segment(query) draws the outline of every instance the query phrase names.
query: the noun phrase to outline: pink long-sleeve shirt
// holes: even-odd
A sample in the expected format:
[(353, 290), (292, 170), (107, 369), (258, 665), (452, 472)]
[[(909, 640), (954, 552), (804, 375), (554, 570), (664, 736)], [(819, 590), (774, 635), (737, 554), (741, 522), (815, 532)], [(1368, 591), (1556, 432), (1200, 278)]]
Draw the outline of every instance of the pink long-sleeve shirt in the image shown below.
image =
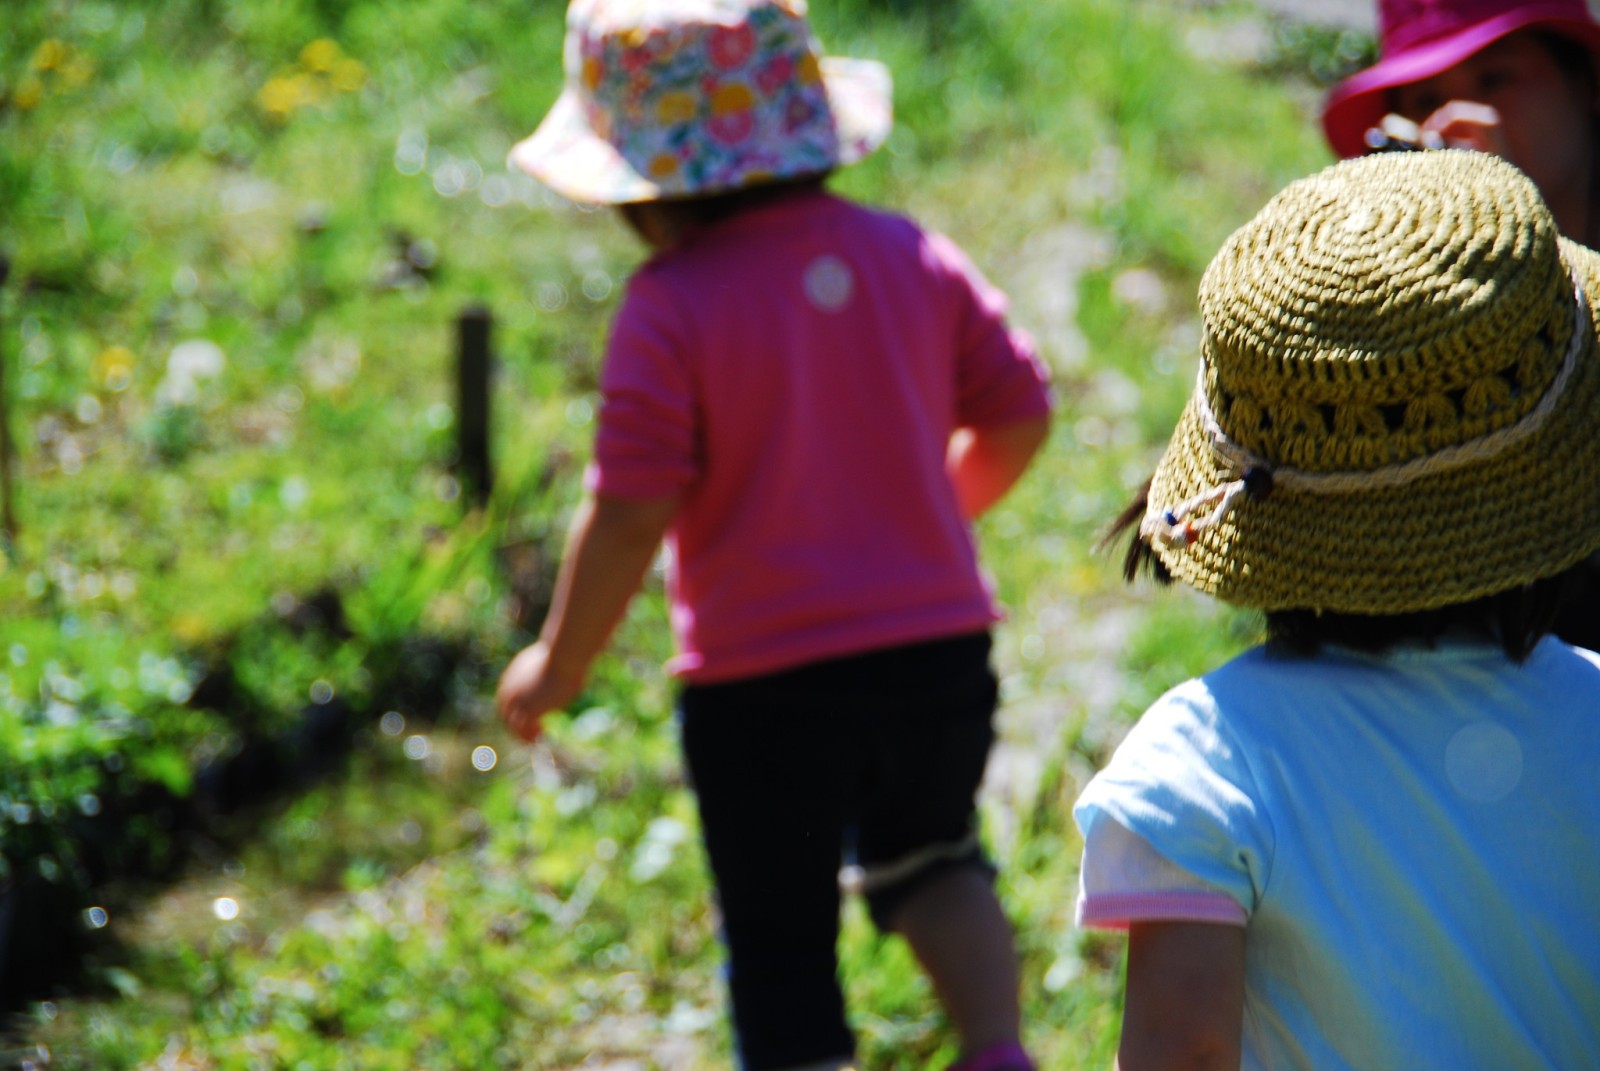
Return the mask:
[(902, 219), (818, 191), (793, 195), (720, 221), (649, 261), (633, 276), (610, 336), (602, 380), (603, 403), (588, 487), (597, 494), (627, 498), (684, 496), (668, 535), (671, 618), (678, 652), (668, 669), (693, 682), (711, 682), (762, 674), (820, 659), (986, 628), (998, 615), (945, 467), (952, 431), (1038, 418), (1050, 411), (1045, 372), (1025, 336), (1006, 327), (1004, 296), (986, 283), (952, 242)]

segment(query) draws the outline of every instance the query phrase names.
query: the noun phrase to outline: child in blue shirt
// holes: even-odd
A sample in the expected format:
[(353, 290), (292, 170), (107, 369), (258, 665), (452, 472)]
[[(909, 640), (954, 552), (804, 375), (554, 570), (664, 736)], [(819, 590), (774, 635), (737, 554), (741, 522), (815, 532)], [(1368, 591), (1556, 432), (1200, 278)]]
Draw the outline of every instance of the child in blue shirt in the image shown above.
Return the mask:
[(1600, 815), (1600, 657), (1548, 634), (1580, 563), (1600, 546), (1600, 347), (1600, 255), (1564, 238), (1533, 183), (1491, 154), (1447, 150), (1352, 159), (1288, 187), (1225, 244), (1201, 282), (1202, 360), (1197, 386), (1142, 498), (1118, 523), (1136, 531), (1125, 565), (1266, 613), (1267, 643), (1158, 699), (1082, 794), (1074, 812), (1085, 840), (1078, 911), (1081, 924), (1130, 931), (1120, 1069), (1572, 1068), (1600, 1066)]

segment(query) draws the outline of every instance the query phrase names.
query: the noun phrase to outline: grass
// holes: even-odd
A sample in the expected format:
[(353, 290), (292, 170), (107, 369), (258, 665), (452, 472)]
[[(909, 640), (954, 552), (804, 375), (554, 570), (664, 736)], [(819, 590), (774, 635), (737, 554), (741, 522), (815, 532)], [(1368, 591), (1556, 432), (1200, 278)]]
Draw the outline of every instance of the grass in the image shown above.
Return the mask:
[[(32, 1004), (10, 1032), (11, 1065), (60, 1068), (561, 1068), (600, 1065), (696, 1069), (727, 1064), (713, 915), (672, 733), (660, 591), (642, 597), (580, 703), (532, 750), (511, 744), (486, 715), (487, 680), (525, 634), (507, 620), (519, 597), (504, 568), (517, 552), (547, 556), (564, 525), (593, 424), (595, 355), (636, 248), (610, 217), (564, 207), (500, 165), (559, 90), (560, 4), (501, 0), (186, 0), (116, 4), (21, 0), (0, 43), (0, 243), (15, 265), (0, 302), (0, 343), (20, 445), (17, 538), (0, 573), (0, 639), (15, 716), (0, 727), (7, 756), (72, 736), (63, 748), (145, 765), (180, 787), (196, 753), (239, 731), (227, 714), (184, 705), (204, 666), (226, 657), (265, 711), (296, 708), (319, 682), (358, 695), (409, 635), (453, 636), (468, 653), (440, 722), (401, 704), (364, 734), (347, 777), (240, 818), (192, 848), (189, 876), (175, 887), (106, 887), (94, 987)], [(1061, 419), (1037, 470), (980, 528), (985, 560), (1010, 614), (999, 633), (1004, 743), (984, 811), (1024, 955), (1029, 1037), (1049, 1069), (1109, 1064), (1119, 1020), (1120, 944), (1072, 928), (1077, 846), (1070, 801), (1131, 720), (1163, 688), (1243, 647), (1254, 626), (1194, 597), (1124, 588), (1094, 539), (1152, 463), (1193, 380), (1195, 281), (1213, 249), (1277, 187), (1327, 159), (1287, 68), (1350, 54), (1359, 42), (1292, 36), (1257, 61), (1197, 56), (1192, 43), (1251, 25), (1248, 8), (1118, 0), (968, 1), (915, 6), (816, 0), (811, 15), (831, 52), (883, 58), (896, 73), (897, 128), (883, 152), (838, 177), (840, 191), (905, 210), (953, 236), (1009, 295), (1055, 369)], [(843, 955), (867, 1068), (924, 1068), (952, 1056), (952, 1038), (899, 942), (879, 938), (852, 906)], [(450, 360), (454, 316), (479, 301), (496, 313), (496, 492), (478, 509), (455, 480)], [(354, 638), (321, 647), (283, 628), (277, 611), (327, 586), (340, 592)], [(76, 801), (84, 766), (34, 764), (39, 795)]]

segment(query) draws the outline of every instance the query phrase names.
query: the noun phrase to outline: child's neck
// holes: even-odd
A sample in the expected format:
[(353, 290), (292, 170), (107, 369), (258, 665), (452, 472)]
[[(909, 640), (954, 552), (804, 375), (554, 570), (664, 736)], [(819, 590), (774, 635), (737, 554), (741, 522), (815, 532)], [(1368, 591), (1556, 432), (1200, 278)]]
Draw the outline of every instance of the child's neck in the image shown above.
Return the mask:
[(689, 239), (696, 231), (751, 209), (822, 189), (826, 174), (809, 176), (700, 197), (626, 204), (618, 206), (624, 218), (639, 237), (656, 252), (672, 249)]
[(619, 211), (631, 230), (654, 252), (662, 252), (678, 246), (692, 228), (692, 224), (680, 214), (664, 207), (659, 201), (619, 205)]

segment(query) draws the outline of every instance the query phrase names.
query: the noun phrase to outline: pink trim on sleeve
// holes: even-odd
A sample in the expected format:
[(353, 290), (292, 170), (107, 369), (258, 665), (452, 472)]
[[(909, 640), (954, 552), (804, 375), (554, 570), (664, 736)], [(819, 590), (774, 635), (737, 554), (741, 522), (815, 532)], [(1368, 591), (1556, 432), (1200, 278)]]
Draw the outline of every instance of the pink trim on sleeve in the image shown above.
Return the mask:
[(1199, 890), (1175, 890), (1113, 894), (1091, 894), (1081, 899), (1078, 906), (1078, 925), (1088, 928), (1109, 929), (1126, 929), (1130, 923), (1149, 921), (1198, 922), (1245, 926), (1249, 915), (1239, 903), (1225, 893)]

